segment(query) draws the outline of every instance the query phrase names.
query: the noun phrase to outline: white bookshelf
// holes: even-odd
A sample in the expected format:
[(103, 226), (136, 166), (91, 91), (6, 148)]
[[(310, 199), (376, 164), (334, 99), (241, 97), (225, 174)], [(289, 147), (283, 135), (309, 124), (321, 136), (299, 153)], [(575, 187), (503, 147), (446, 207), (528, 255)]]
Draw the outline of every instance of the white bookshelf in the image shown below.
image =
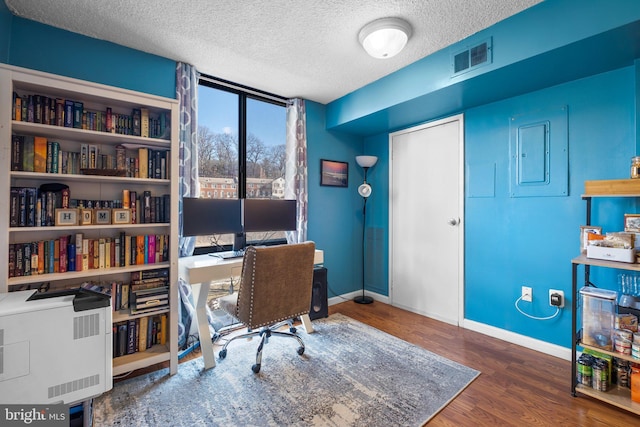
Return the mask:
[[(52, 290), (76, 287), (85, 281), (109, 282), (129, 280), (131, 272), (161, 268), (169, 268), (169, 308), (159, 312), (167, 315), (166, 342), (139, 352), (113, 358), (113, 374), (118, 375), (154, 364), (169, 361), (171, 375), (177, 372), (178, 322), (178, 293), (177, 289), (178, 265), (178, 104), (176, 100), (11, 66), (0, 63), (0, 175), (0, 234), (2, 243), (0, 247), (0, 278), (0, 292), (10, 292), (22, 289), (34, 289), (46, 282)], [(150, 191), (153, 196), (170, 195), (170, 222), (22, 227), (10, 226), (10, 187), (37, 187), (44, 183), (61, 183), (69, 186), (72, 199), (112, 200), (122, 199), (123, 189), (139, 192)], [(59, 273), (37, 274), (9, 277), (9, 245), (56, 238), (81, 232), (88, 238), (113, 238), (122, 233), (133, 235), (146, 234), (169, 235), (168, 259), (154, 263)], [(61, 149), (78, 152), (81, 144), (92, 144), (106, 152), (114, 151), (116, 145), (125, 145), (129, 152), (136, 152), (138, 146), (170, 151), (167, 160), (168, 172), (165, 179), (54, 173), (40, 173), (11, 170), (12, 138), (14, 134), (19, 135), (42, 136), (59, 142)], [(170, 125), (168, 139), (153, 138), (12, 120), (13, 92), (82, 101), (86, 110), (105, 111), (107, 107), (120, 114), (130, 114), (134, 108), (147, 108), (150, 114), (168, 114)], [(114, 312), (113, 323), (117, 323), (142, 317), (129, 315), (127, 311)]]

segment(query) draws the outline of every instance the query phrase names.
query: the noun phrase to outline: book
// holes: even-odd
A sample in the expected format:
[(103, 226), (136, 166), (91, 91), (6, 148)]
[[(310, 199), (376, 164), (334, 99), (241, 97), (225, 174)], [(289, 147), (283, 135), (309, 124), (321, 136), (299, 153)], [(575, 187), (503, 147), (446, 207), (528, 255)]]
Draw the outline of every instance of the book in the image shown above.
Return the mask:
[(128, 328), (127, 322), (122, 322), (124, 323), (117, 324), (117, 345), (116, 356), (121, 356), (127, 354), (128, 332), (127, 334)]
[(145, 236), (143, 235), (139, 235), (137, 236), (136, 237), (136, 249), (135, 264), (138, 265), (145, 264), (145, 247), (146, 249), (145, 242)]
[(141, 126), (140, 135), (142, 137), (149, 137), (149, 110), (146, 108), (141, 108), (140, 110), (141, 114), (140, 125)]
[(73, 127), (74, 121), (74, 101), (66, 99), (65, 101), (64, 99), (64, 127)]
[(151, 270), (134, 271), (130, 273), (130, 277), (132, 281), (140, 280), (160, 278), (165, 278), (165, 279), (169, 277), (169, 268), (159, 268)]
[(147, 347), (147, 334), (148, 324), (149, 318), (145, 316), (140, 318), (139, 327), (138, 351), (143, 352), (141, 351), (146, 351)]
[(24, 142), (24, 136), (20, 135), (12, 135), (11, 156), (11, 171), (19, 171), (23, 170), (23, 164)]
[(12, 120), (18, 121), (22, 121), (22, 98), (15, 92), (13, 92), (13, 103), (14, 107), (12, 111)]
[(139, 168), (139, 178), (149, 178), (149, 165), (148, 167), (149, 159), (149, 149), (145, 147), (138, 148)]
[(33, 172), (39, 172), (43, 173), (47, 172), (46, 166), (47, 164), (47, 138), (38, 136), (34, 137), (34, 147)]
[(151, 192), (147, 190), (143, 191), (142, 200), (141, 223), (151, 223)]
[(24, 137), (24, 141), (22, 157), (23, 162), (22, 163), (22, 171), (34, 172), (35, 140), (33, 136), (28, 135)]
[(67, 271), (67, 258), (68, 254), (67, 250), (68, 242), (68, 236), (64, 235), (59, 237), (58, 242), (59, 240), (59, 273), (63, 273)]
[[(60, 146), (59, 142), (55, 141), (52, 141), (50, 147), (51, 145), (51, 151), (50, 158), (51, 156), (50, 171), (48, 172), (55, 173), (59, 173), (59, 164)], [(49, 158), (49, 153), (48, 156)]]
[(11, 243), (9, 244), (8, 257), (8, 278), (15, 277), (16, 255), (16, 244)]
[(147, 258), (146, 263), (148, 264), (152, 264), (156, 262), (156, 247), (155, 249), (156, 242), (155, 235), (151, 234), (149, 234), (147, 240)]

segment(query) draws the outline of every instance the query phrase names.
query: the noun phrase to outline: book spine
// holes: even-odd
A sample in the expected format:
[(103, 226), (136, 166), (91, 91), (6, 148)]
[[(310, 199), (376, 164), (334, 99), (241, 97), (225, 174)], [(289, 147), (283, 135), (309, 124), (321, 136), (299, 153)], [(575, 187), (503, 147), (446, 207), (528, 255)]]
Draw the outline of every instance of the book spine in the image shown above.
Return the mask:
[(145, 137), (149, 137), (149, 110), (146, 108), (142, 108), (140, 109), (141, 113), (141, 118), (140, 125), (141, 127), (140, 136)]
[(15, 277), (16, 257), (16, 245), (14, 244), (9, 244), (8, 257), (8, 278)]
[(53, 173), (59, 173), (59, 162), (60, 150), (60, 146), (59, 142), (55, 141), (54, 140), (51, 144), (52, 151), (51, 156), (51, 168), (50, 172)]
[(67, 272), (68, 266), (68, 259), (67, 261), (68, 253), (68, 236), (59, 236), (59, 272), (62, 273)]
[(37, 242), (38, 262), (38, 274), (44, 274), (45, 272), (45, 267), (46, 255), (47, 255), (45, 251), (45, 240), (41, 240)]
[(78, 101), (74, 101), (73, 104), (73, 116), (72, 127), (75, 128), (81, 129), (82, 128), (83, 120), (83, 109), (84, 111), (83, 103)]
[(39, 172), (43, 173), (47, 172), (47, 139), (44, 137), (35, 136), (34, 139), (34, 147), (33, 172)]
[(12, 120), (18, 121), (22, 121), (22, 98), (15, 92), (13, 92), (13, 103), (12, 116)]
[(138, 223), (137, 219), (138, 209), (137, 191), (129, 191), (130, 197), (130, 203), (129, 203), (131, 211), (131, 223), (134, 224)]
[(35, 143), (35, 138), (32, 136), (24, 136), (24, 150), (22, 154), (23, 163), (22, 164), (22, 170), (25, 171), (33, 172), (34, 170)]
[(60, 271), (60, 241), (59, 239), (55, 239), (54, 241), (53, 239), (53, 273), (59, 273)]
[(24, 136), (18, 135), (12, 135), (11, 156), (11, 171), (19, 171), (23, 170), (23, 160), (24, 140)]
[(73, 127), (74, 121), (74, 102), (71, 100), (64, 100), (64, 127)]

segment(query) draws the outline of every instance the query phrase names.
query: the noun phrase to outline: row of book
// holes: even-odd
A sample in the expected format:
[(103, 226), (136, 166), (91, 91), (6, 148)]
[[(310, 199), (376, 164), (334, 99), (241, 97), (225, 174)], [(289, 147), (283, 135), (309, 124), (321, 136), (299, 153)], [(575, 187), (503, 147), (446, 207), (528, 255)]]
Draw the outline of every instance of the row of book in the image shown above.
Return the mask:
[(55, 209), (69, 207), (70, 203), (70, 192), (68, 186), (60, 184), (45, 184), (38, 187), (10, 187), (10, 193), (9, 206), (10, 210), (9, 223), (10, 227), (22, 227), (51, 226), (55, 225)]
[(58, 141), (53, 141), (43, 136), (21, 135), (13, 134), (11, 142), (11, 170), (31, 172), (61, 174), (75, 174), (90, 173), (100, 175), (100, 171), (105, 175), (115, 175), (136, 178), (168, 179), (170, 172), (170, 151), (141, 147), (129, 150), (130, 156), (127, 156), (127, 149), (121, 145), (114, 147), (107, 146), (106, 150), (99, 145), (82, 143), (79, 152), (68, 151), (62, 150)]
[(113, 324), (112, 336), (113, 342), (113, 358), (144, 351), (158, 344), (165, 345), (167, 338), (167, 313), (153, 315), (132, 319), (126, 321)]
[(114, 311), (127, 310), (132, 314), (145, 314), (150, 313), (168, 308), (169, 304), (169, 269), (159, 269), (140, 271), (132, 273), (130, 283), (125, 283), (121, 282), (113, 283), (111, 292), (112, 300), (112, 307)]
[(15, 277), (89, 270), (114, 268), (135, 265), (155, 264), (167, 261), (169, 253), (169, 236), (161, 234), (129, 235), (122, 232), (117, 237), (87, 238), (81, 233), (61, 236), (55, 239), (9, 244), (8, 259), (9, 278)]
[(159, 269), (145, 270), (132, 272), (130, 276), (130, 281), (126, 282), (121, 281), (103, 282), (98, 283), (94, 282), (86, 282), (81, 285), (82, 288), (101, 293), (111, 298), (111, 306), (113, 311), (119, 311), (124, 310), (133, 315), (140, 314), (146, 314), (164, 310), (169, 307), (169, 268), (161, 268)]
[(75, 100), (56, 98), (38, 94), (20, 94), (13, 92), (12, 120), (56, 126), (73, 128), (120, 134), (154, 138), (169, 139), (171, 125), (169, 112), (162, 112), (152, 117), (148, 108), (134, 108), (129, 115), (115, 112), (109, 106), (103, 111), (85, 109), (84, 102)]
[[(72, 199), (68, 185), (53, 183), (49, 183), (36, 187), (11, 187), (9, 204), (10, 210), (10, 227), (30, 227), (63, 225), (56, 223), (56, 209), (118, 209), (122, 208), (130, 210), (130, 219), (127, 223), (168, 223), (170, 219), (171, 202), (169, 194), (154, 196), (149, 189), (141, 192), (124, 189), (122, 200), (106, 200)], [(86, 222), (78, 221), (75, 225), (86, 225)], [(91, 215), (92, 219), (97, 216)]]

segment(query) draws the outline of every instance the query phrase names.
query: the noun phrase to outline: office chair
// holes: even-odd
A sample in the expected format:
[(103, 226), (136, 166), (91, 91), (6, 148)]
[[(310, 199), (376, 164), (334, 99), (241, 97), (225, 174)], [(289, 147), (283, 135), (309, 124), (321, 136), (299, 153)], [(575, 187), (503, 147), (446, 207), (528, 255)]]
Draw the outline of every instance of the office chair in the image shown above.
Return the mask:
[[(248, 247), (245, 251), (239, 287), (236, 293), (220, 298), (220, 307), (236, 318), (247, 327), (247, 333), (231, 338), (219, 352), (219, 358), (224, 359), (227, 354), (227, 346), (236, 339), (257, 336), (261, 337), (256, 356), (256, 363), (252, 367), (253, 373), (258, 373), (261, 367), (262, 351), (271, 336), (279, 336), (295, 338), (300, 345), (296, 352), (301, 356), (305, 351), (304, 341), (297, 335), (291, 319), (310, 313), (315, 246), (314, 242), (263, 247)], [(289, 332), (278, 331), (284, 324), (289, 324)]]

